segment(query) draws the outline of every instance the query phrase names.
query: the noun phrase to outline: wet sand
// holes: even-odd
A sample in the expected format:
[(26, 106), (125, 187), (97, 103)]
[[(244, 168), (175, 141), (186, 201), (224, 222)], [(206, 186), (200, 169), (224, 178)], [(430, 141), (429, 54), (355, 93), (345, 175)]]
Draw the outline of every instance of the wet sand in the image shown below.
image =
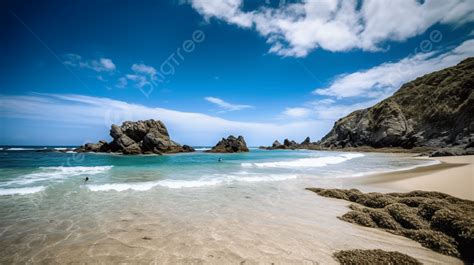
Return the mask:
[(354, 184), (365, 185), (398, 191), (410, 191), (414, 190), (437, 191), (449, 194), (456, 197), (470, 200), (474, 200), (474, 156), (458, 156), (454, 157), (437, 157), (432, 159), (443, 162), (441, 164), (417, 168), (410, 170), (372, 175), (360, 178), (356, 180), (351, 180)]

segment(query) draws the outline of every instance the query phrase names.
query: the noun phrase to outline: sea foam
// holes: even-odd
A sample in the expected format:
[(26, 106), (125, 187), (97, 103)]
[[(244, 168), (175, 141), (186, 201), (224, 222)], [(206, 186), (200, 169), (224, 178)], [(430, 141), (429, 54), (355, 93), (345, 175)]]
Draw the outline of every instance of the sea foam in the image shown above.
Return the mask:
[(269, 162), (255, 163), (241, 163), (242, 168), (243, 167), (271, 168), (309, 168), (322, 167), (333, 164), (338, 164), (350, 160), (354, 158), (362, 157), (365, 155), (361, 154), (348, 153), (335, 156), (317, 157), (309, 158), (303, 158), (294, 160), (284, 161)]
[(30, 194), (39, 192), (44, 190), (46, 188), (43, 186), (39, 186), (35, 187), (32, 187), (16, 188), (0, 189), (0, 196), (7, 195), (13, 195), (17, 194), (22, 195)]
[(298, 175), (290, 174), (268, 174), (262, 175), (258, 174), (243, 174), (237, 173), (235, 174), (216, 174), (211, 177), (202, 178), (195, 180), (179, 180), (167, 179), (158, 181), (150, 182), (124, 183), (97, 184), (87, 185), (87, 188), (93, 191), (125, 191), (129, 190), (138, 191), (146, 191), (158, 186), (173, 189), (190, 188), (194, 188), (210, 186), (214, 186), (222, 184), (228, 184), (238, 182), (258, 182), (281, 181), (291, 179), (296, 179)]
[(14, 179), (1, 184), (0, 186), (17, 185), (25, 185), (30, 184), (36, 182), (55, 179), (65, 179), (69, 177), (77, 176), (82, 175), (93, 175), (102, 173), (109, 170), (114, 166), (82, 166), (68, 167), (60, 166), (58, 167), (40, 167), (39, 171), (32, 173), (20, 176)]
[(13, 148), (8, 148), (5, 150), (10, 151), (27, 151), (38, 150), (42, 150), (47, 149), (46, 147), (42, 148), (23, 148), (11, 147)]

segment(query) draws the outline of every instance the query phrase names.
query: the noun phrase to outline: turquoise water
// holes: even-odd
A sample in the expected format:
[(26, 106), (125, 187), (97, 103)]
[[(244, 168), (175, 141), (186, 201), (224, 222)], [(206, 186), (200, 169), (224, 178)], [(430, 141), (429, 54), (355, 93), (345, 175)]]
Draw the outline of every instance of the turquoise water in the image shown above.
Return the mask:
[[(354, 187), (350, 180), (370, 173), (410, 168), (430, 164), (434, 161), (413, 158), (406, 155), (288, 150), (269, 151), (252, 148), (249, 153), (233, 154), (209, 154), (199, 151), (194, 153), (158, 156), (125, 156), (121, 155), (44, 152), (43, 147), (1, 147), (0, 154), (0, 257), (0, 264), (24, 263), (61, 264), (75, 263), (186, 264), (238, 264), (245, 260), (267, 263), (277, 262), (294, 264), (308, 258), (324, 265), (333, 262), (331, 255), (334, 249), (359, 248), (361, 243), (367, 248), (392, 248), (396, 244), (401, 252), (424, 251), (389, 234), (378, 235), (340, 221), (336, 218), (347, 211), (346, 202), (323, 198), (303, 189), (307, 187)], [(420, 258), (428, 263), (441, 257), (430, 257), (431, 252)], [(87, 183), (82, 180), (86, 177), (90, 179)]]
[[(370, 173), (403, 169), (426, 164), (432, 161), (416, 160), (406, 157), (388, 154), (335, 152), (299, 150), (260, 150), (253, 147), (249, 153), (229, 154), (209, 154), (201, 151), (207, 148), (197, 147), (198, 152), (183, 154), (156, 156), (129, 156), (105, 154), (66, 153), (54, 152), (38, 152), (47, 147), (2, 147), (0, 154), (0, 195), (24, 195), (44, 192), (58, 184), (67, 184), (84, 187), (91, 191), (147, 191), (159, 187), (172, 189), (181, 188), (195, 188), (219, 185), (229, 185), (236, 182), (248, 182), (256, 185), (260, 182), (282, 181), (300, 178), (327, 179), (336, 179), (342, 177), (355, 177)], [(89, 177), (89, 182), (84, 185), (83, 178)]]

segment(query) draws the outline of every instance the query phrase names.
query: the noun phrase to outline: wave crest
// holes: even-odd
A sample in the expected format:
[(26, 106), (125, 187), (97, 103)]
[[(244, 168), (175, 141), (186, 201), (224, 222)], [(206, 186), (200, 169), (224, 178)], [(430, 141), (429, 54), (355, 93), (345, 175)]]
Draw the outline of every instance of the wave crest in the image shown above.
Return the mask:
[(0, 196), (9, 195), (17, 195), (15, 194), (23, 195), (36, 193), (45, 190), (45, 187), (43, 186), (36, 186), (38, 187), (34, 187), (16, 188), (0, 189)]
[(102, 173), (112, 169), (113, 166), (82, 166), (68, 167), (61, 166), (57, 167), (39, 167), (40, 171), (20, 176), (13, 180), (0, 184), (0, 186), (17, 185), (25, 185), (41, 181), (56, 179), (65, 179), (69, 177), (84, 175), (94, 175)]
[(333, 164), (338, 164), (350, 160), (354, 158), (362, 157), (365, 155), (361, 154), (347, 153), (348, 154), (343, 154), (336, 156), (319, 157), (307, 158), (303, 158), (295, 160), (285, 161), (268, 162), (256, 163), (241, 163), (242, 168), (243, 167), (271, 168), (309, 168), (322, 167)]
[(203, 178), (196, 180), (177, 180), (167, 179), (158, 181), (150, 182), (126, 183), (95, 184), (86, 186), (92, 191), (125, 191), (129, 190), (140, 191), (146, 191), (158, 186), (174, 189), (189, 188), (194, 188), (210, 186), (214, 186), (222, 184), (227, 184), (235, 182), (258, 182), (281, 181), (291, 179), (296, 179), (297, 175), (292, 174), (288, 175), (284, 174), (276, 175), (269, 174), (250, 176), (240, 176), (243, 175), (250, 175), (248, 174), (238, 174), (215, 175), (210, 178)]

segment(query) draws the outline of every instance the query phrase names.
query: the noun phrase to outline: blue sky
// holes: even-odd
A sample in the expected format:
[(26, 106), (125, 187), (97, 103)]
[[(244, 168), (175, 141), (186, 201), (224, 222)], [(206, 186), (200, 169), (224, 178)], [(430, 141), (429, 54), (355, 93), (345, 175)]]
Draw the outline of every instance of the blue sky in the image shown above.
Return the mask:
[(109, 124), (128, 120), (152, 118), (163, 120), (177, 142), (195, 145), (209, 145), (229, 134), (243, 134), (251, 145), (270, 144), (275, 139), (291, 138), (300, 141), (309, 136), (316, 141), (328, 132), (335, 120), (357, 109), (368, 107), (393, 93), (400, 85), (421, 75), (453, 65), (474, 54), (473, 28), (474, 2), (457, 0), (449, 1), (276, 1), (210, 0), (106, 1), (7, 1), (1, 11), (0, 74), (0, 145), (66, 145), (108, 139)]

